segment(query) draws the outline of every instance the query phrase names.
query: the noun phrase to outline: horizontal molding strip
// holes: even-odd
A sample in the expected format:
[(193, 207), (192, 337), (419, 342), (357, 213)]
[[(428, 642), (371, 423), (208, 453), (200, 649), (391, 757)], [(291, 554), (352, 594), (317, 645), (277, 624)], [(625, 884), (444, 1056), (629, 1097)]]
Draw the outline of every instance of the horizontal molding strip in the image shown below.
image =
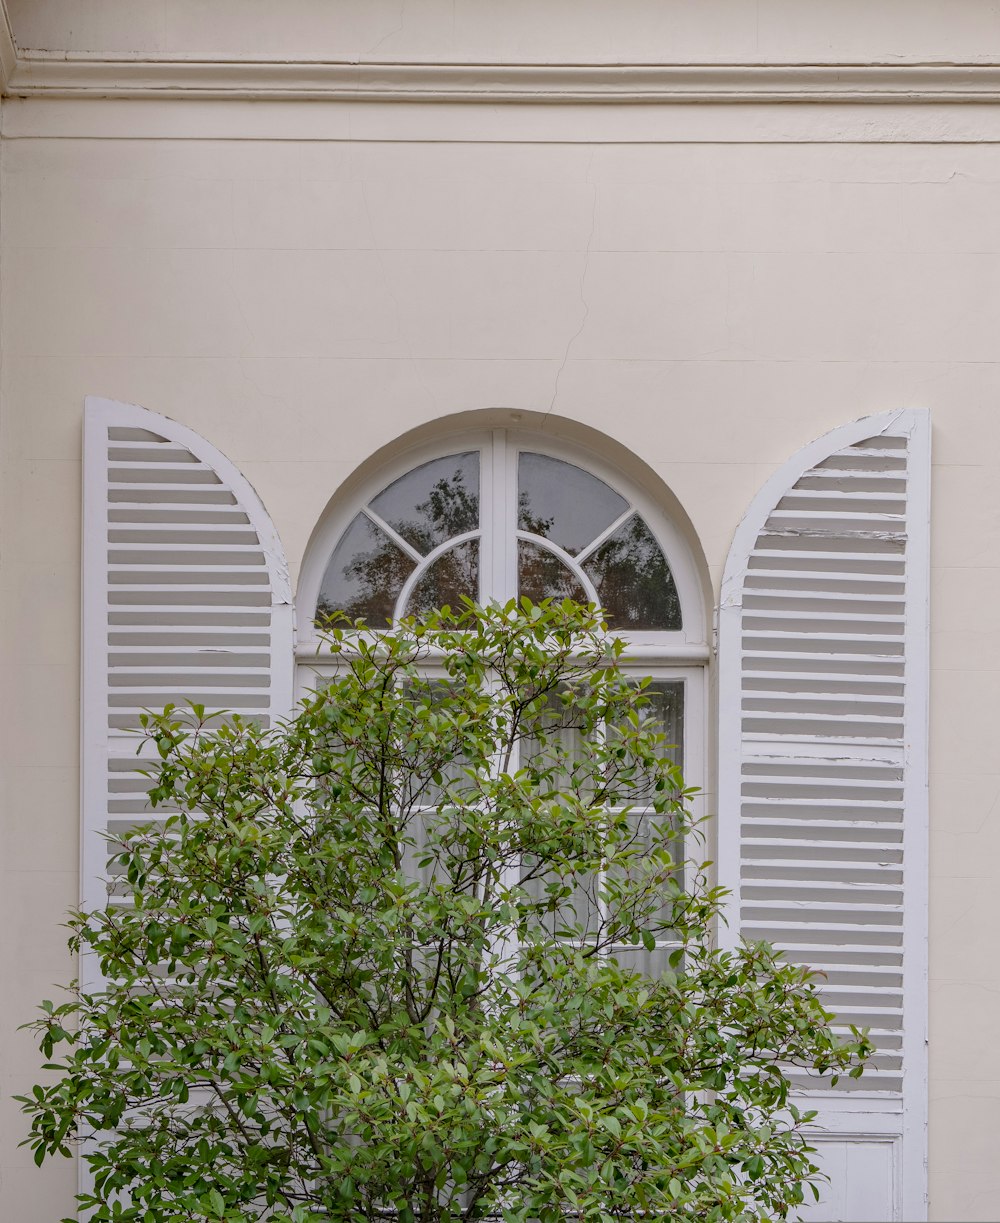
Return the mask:
[(944, 104), (1000, 102), (1000, 63), (948, 64), (641, 64), (383, 63), (295, 60), (262, 60), (43, 54), (18, 50), (15, 57), (0, 55), (0, 67), (6, 67), (4, 93), (14, 97), (164, 98), (408, 102), (599, 104), (769, 103)]

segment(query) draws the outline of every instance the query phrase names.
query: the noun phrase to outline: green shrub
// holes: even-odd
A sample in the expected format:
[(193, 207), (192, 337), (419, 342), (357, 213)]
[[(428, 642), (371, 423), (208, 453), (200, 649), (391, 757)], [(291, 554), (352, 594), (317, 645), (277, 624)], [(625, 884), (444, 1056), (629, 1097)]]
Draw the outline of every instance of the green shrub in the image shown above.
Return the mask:
[(107, 986), (45, 1010), (35, 1025), (56, 1076), (24, 1100), (37, 1162), (82, 1138), (95, 1187), (80, 1198), (88, 1220), (452, 1221), (494, 1217), (513, 1221), (784, 1218), (818, 1177), (784, 1071), (792, 1064), (823, 1074), (859, 1073), (868, 1041), (838, 1042), (807, 974), (760, 944), (721, 954), (713, 945), (721, 898), (690, 853), (700, 834), (684, 804), (689, 795), (650, 717), (642, 686), (622, 672), (619, 647), (594, 614), (576, 604), (446, 611), (378, 635), (335, 627), (331, 641), (335, 674), (277, 730), (170, 708), (145, 722), (161, 758), (150, 800), (172, 814), (115, 845), (123, 903), (72, 918), (72, 947), (98, 957)]

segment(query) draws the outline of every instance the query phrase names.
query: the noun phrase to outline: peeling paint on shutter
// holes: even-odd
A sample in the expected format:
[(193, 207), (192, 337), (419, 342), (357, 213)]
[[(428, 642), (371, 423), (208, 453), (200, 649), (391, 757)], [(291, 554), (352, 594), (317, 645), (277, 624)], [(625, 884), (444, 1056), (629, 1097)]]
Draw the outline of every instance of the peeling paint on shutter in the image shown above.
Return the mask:
[(720, 753), (719, 880), (732, 891), (725, 941), (765, 939), (784, 949), (788, 958), (823, 971), (822, 994), (839, 1023), (869, 1027), (878, 1052), (865, 1076), (821, 1093), (805, 1075), (795, 1081), (833, 1137), (839, 1127), (862, 1159), (892, 1147), (890, 1176), (877, 1178), (883, 1198), (857, 1206), (861, 1218), (926, 1218), (924, 1161), (926, 1108), (926, 799), (929, 422), (925, 413), (907, 410), (859, 421), (827, 436), (801, 452), (764, 487), (738, 529), (725, 573), (720, 610)]
[[(109, 876), (107, 835), (152, 818), (146, 798), (147, 780), (138, 774), (136, 730), (142, 710), (190, 702), (233, 711), (266, 725), (291, 711), (292, 698), (293, 626), (289, 579), (278, 537), (258, 497), (232, 464), (188, 428), (136, 406), (88, 398), (85, 419), (84, 464), (83, 667), (81, 904), (88, 909), (104, 907), (115, 892)], [(88, 987), (100, 982), (96, 963), (81, 964), (81, 981)]]

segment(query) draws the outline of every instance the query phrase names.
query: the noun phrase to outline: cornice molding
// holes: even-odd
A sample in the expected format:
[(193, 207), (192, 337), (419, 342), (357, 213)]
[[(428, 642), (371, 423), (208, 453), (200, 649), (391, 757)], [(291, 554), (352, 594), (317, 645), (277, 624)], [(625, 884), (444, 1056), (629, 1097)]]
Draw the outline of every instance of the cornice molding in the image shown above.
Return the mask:
[(678, 64), (604, 63), (577, 64), (380, 62), (209, 56), (45, 52), (17, 47), (5, 0), (0, 0), (0, 93), (8, 97), (314, 100), (393, 102), (674, 104), (681, 103), (746, 103), (951, 104), (1000, 102), (1000, 62), (983, 60), (962, 63), (905, 61), (861, 63), (740, 63)]
[[(394, 63), (225, 59), (56, 56), (20, 52), (5, 74), (5, 93), (13, 97), (206, 98), (429, 102), (540, 103), (939, 103), (1000, 103), (1000, 64), (722, 64), (698, 65), (600, 64), (520, 64)], [(0, 20), (0, 61), (5, 61)]]
[(0, 0), (0, 88), (5, 96), (69, 98), (163, 98), (281, 100), (327, 100), (391, 102), (676, 104), (681, 103), (764, 103), (943, 104), (1000, 102), (1000, 62), (758, 63), (663, 64), (613, 63), (570, 64), (369, 62), (308, 59), (60, 53), (18, 49), (4, 0)]
[(0, 92), (6, 94), (9, 81), (16, 71), (18, 54), (7, 10), (6, 0), (0, 0)]

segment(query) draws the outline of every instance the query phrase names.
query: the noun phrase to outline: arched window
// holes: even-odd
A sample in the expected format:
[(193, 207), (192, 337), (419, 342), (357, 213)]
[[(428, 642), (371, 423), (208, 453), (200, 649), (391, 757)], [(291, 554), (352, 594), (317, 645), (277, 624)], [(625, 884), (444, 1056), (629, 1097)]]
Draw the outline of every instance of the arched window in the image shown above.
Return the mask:
[(651, 706), (691, 784), (704, 785), (706, 622), (702, 583), (687, 537), (643, 487), (590, 450), (525, 431), (496, 429), (456, 434), (429, 446), (410, 449), (371, 472), (349, 503), (333, 504), (314, 534), (303, 567), (298, 596), (300, 689), (314, 687), (316, 672), (325, 670), (321, 627), (331, 613), (344, 612), (376, 629), (402, 617), (445, 605), (456, 606), (463, 595), (479, 602), (570, 597), (601, 606), (612, 630), (627, 640), (626, 667), (650, 681)]
[[(339, 611), (366, 619), (371, 626), (469, 598), (478, 602), (524, 595), (536, 602), (552, 597), (600, 604), (616, 629), (679, 631), (683, 620), (676, 586), (664, 551), (635, 505), (605, 481), (574, 463), (512, 444), (502, 437), (493, 439), (487, 455), (477, 449), (446, 455), (419, 464), (380, 490), (354, 517), (338, 542), (324, 574), (317, 605), (317, 620)], [(483, 458), (497, 460), (492, 469), (501, 479), (486, 485)]]
[[(350, 502), (334, 502), (316, 529), (305, 558), (299, 588), (299, 658), (313, 668), (322, 665), (322, 625), (332, 613), (343, 612), (376, 630), (401, 617), (446, 605), (456, 606), (463, 595), (482, 603), (526, 596), (533, 601), (568, 597), (601, 606), (611, 629), (628, 642), (627, 664), (657, 683), (671, 684), (685, 710), (677, 735), (685, 741), (685, 767), (691, 781), (703, 780), (700, 745), (703, 740), (703, 666), (709, 658), (703, 585), (687, 536), (644, 487), (590, 450), (526, 431), (496, 429), (454, 434), (434, 444), (409, 449), (377, 468), (357, 486)], [(697, 710), (698, 730), (690, 719)]]
[(370, 478), (353, 505), (323, 521), (303, 570), (299, 608), (313, 608), (312, 625), (303, 625), (303, 641), (309, 643), (330, 613), (344, 612), (376, 629), (402, 617), (469, 598), (479, 602), (570, 597), (602, 607), (612, 630), (645, 647), (659, 647), (665, 657), (679, 653), (693, 657), (690, 646), (705, 643), (703, 602), (686, 542), (651, 499), (593, 456), (528, 434), (496, 429), (487, 433), (461, 435), (433, 450), (411, 451)]
[[(311, 542), (300, 584), (300, 687), (307, 691), (329, 667), (322, 648), (322, 628), (332, 614), (342, 612), (376, 630), (402, 617), (459, 602), (462, 595), (481, 603), (526, 596), (533, 602), (567, 597), (601, 606), (611, 629), (626, 640), (625, 667), (648, 682), (649, 716), (657, 723), (690, 785), (705, 785), (705, 664), (708, 658), (701, 587), (687, 541), (649, 493), (593, 453), (529, 433), (499, 429), (453, 436), (432, 447), (408, 451), (372, 472), (348, 503), (333, 506)], [(663, 940), (649, 949), (617, 948), (614, 955), (654, 973), (664, 968), (672, 946)]]

